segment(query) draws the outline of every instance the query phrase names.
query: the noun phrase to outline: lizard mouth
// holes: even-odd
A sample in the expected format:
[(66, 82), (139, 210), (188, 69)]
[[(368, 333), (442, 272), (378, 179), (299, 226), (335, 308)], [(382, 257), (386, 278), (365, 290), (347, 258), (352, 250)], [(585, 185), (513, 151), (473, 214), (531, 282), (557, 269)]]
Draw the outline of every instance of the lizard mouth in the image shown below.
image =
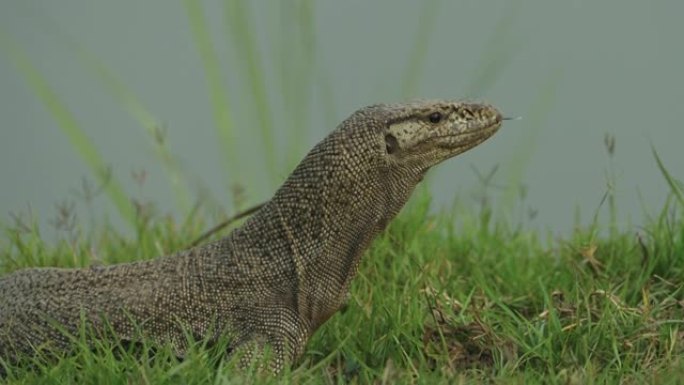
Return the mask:
[(498, 113), (494, 118), (483, 124), (479, 122), (475, 125), (460, 130), (456, 129), (454, 133), (434, 136), (425, 139), (419, 146), (433, 146), (458, 153), (465, 151), (477, 145), (495, 134), (501, 126), (503, 119)]

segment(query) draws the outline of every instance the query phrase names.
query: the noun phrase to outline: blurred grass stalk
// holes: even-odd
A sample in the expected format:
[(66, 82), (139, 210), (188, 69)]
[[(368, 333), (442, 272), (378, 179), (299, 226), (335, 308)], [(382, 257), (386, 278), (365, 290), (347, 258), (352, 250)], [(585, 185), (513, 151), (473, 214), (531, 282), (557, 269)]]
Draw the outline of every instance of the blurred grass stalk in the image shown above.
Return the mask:
[(110, 93), (114, 96), (127, 112), (131, 116), (135, 119), (146, 132), (152, 141), (157, 156), (161, 162), (171, 184), (179, 208), (186, 214), (190, 209), (190, 196), (188, 187), (184, 179), (180, 168), (170, 151), (162, 123), (151, 113), (134, 93), (99, 60), (88, 52), (81, 48), (76, 51), (82, 60), (93, 72), (97, 74)]
[(407, 59), (408, 63), (404, 73), (402, 84), (401, 94), (404, 99), (410, 98), (414, 98), (419, 90), (418, 84), (424, 72), (425, 64), (428, 57), (429, 43), (433, 34), (436, 19), (438, 14), (440, 0), (432, 0), (421, 5), (422, 13), (418, 19), (418, 23), (415, 41)]
[(519, 136), (519, 142), (514, 148), (516, 149), (507, 165), (508, 183), (503, 199), (503, 208), (510, 212), (516, 200), (519, 196), (519, 187), (521, 186), (525, 171), (528, 167), (536, 146), (536, 139), (544, 126), (547, 117), (556, 99), (556, 91), (563, 75), (562, 70), (558, 69), (549, 75), (547, 79), (538, 93), (538, 97), (533, 101), (528, 112), (524, 117), (527, 128), (527, 132)]
[(684, 209), (684, 187), (682, 187), (682, 183), (673, 178), (665, 166), (657, 152), (654, 146), (651, 146), (652, 153), (656, 161), (658, 167), (661, 173), (665, 179), (669, 186), (672, 194), (676, 199), (681, 208)]
[(315, 39), (314, 0), (294, 0), (288, 3), (280, 5), (280, 29), (273, 40), (278, 42), (278, 46), (274, 51), (278, 60), (281, 94), (284, 110), (290, 114), (289, 140), (286, 161), (288, 171), (296, 165), (305, 150), (303, 146), (306, 137), (309, 132), (309, 108), (312, 102), (313, 74), (316, 67), (315, 56)]
[(209, 33), (210, 29), (200, 1), (185, 0), (186, 11), (198, 50), (202, 59), (206, 76), (210, 89), (212, 105), (223, 152), (226, 157), (226, 169), (234, 175), (230, 183), (241, 181), (235, 142), (234, 121), (228, 104), (230, 97), (241, 97), (245, 94), (249, 94), (253, 104), (254, 117), (259, 129), (262, 155), (267, 168), (269, 182), (278, 182), (283, 172), (287, 172), (301, 157), (303, 150), (302, 146), (310, 125), (308, 121), (316, 63), (315, 59), (314, 2), (310, 0), (289, 1), (286, 5), (276, 4), (271, 5), (280, 11), (279, 27), (270, 28), (276, 33), (273, 40), (278, 42), (276, 47), (272, 47), (272, 56), (276, 58), (281, 100), (287, 116), (279, 120), (278, 129), (288, 132), (287, 169), (283, 169), (275, 144), (276, 136), (274, 121), (276, 117), (269, 96), (266, 79), (266, 66), (255, 28), (258, 21), (253, 15), (251, 2), (239, 0), (223, 0), (223, 16), (224, 28), (232, 43), (237, 59), (242, 62), (246, 89), (235, 95), (224, 85), (224, 76), (221, 72), (219, 59)]
[(273, 120), (273, 113), (270, 104), (266, 85), (264, 67), (258, 43), (256, 39), (255, 22), (251, 12), (250, 4), (241, 0), (224, 0), (223, 5), (224, 16), (223, 20), (226, 31), (236, 48), (237, 58), (242, 59), (255, 112), (263, 148), (260, 152), (265, 158), (269, 179), (273, 179), (278, 173), (278, 162), (276, 154)]
[(97, 79), (101, 81), (105, 88), (119, 103), (126, 112), (146, 131), (154, 146), (156, 154), (161, 162), (176, 198), (176, 202), (181, 211), (185, 214), (191, 210), (190, 203), (190, 192), (180, 166), (168, 147), (162, 123), (123, 81), (103, 62), (84, 47), (71, 36), (57, 23), (50, 17), (39, 10), (29, 6), (28, 11), (40, 19), (39, 25), (49, 34), (55, 36), (58, 43), (63, 44), (75, 54), (85, 68), (93, 73)]
[(79, 154), (101, 184), (105, 186), (105, 191), (123, 219), (134, 227), (136, 223), (136, 216), (135, 209), (125, 193), (120, 182), (107, 166), (105, 162), (92, 142), (87, 136), (74, 115), (51, 87), (41, 73), (32, 65), (31, 61), (26, 55), (11, 39), (5, 32), (0, 30), (0, 45), (15, 66), (23, 76), (35, 94), (51, 114), (62, 131), (66, 135), (73, 147)]
[(221, 74), (219, 60), (210, 36), (201, 1), (191, 0), (184, 0), (185, 8), (195, 43), (203, 63), (207, 82), (210, 92), (210, 99), (216, 127), (220, 142), (220, 150), (224, 158), (224, 167), (229, 173), (229, 186), (241, 180), (242, 175), (234, 132), (234, 124), (229, 101), (227, 89), (224, 85), (224, 80)]
[(504, 68), (511, 63), (516, 53), (519, 52), (522, 45), (519, 40), (514, 40), (513, 25), (514, 27), (520, 8), (522, 10), (521, 1), (508, 1), (508, 6), (496, 24), (493, 32), (484, 47), (483, 51), (475, 68), (475, 73), (471, 76), (471, 80), (466, 87), (465, 96), (469, 98), (480, 96), (494, 85), (502, 73)]
[[(465, 95), (469, 98), (475, 98), (480, 97), (495, 84), (505, 69), (513, 60), (515, 56), (522, 48), (522, 43), (513, 30), (519, 11), (523, 8), (520, 0), (515, 1), (509, 1), (505, 10), (497, 22), (492, 33), (484, 47), (474, 71), (466, 88)], [(512, 212), (515, 201), (520, 195), (524, 173), (528, 166), (533, 153), (537, 138), (547, 115), (553, 104), (554, 96), (561, 74), (559, 70), (550, 76), (539, 93), (539, 97), (533, 102), (528, 113), (523, 115), (527, 133), (521, 139), (507, 164), (506, 174), (509, 175), (506, 188), (502, 200), (501, 209), (507, 214)]]

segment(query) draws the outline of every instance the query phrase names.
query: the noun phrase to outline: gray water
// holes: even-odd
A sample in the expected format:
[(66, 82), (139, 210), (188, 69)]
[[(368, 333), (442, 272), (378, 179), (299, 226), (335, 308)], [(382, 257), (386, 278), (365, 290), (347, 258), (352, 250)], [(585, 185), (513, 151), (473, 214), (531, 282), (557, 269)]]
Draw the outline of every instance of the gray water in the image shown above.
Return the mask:
[[(278, 86), (283, 77), (277, 64), (279, 55), (297, 54), (278, 47), (285, 38), (273, 24), (282, 18), (284, 7), (268, 1), (251, 2), (269, 91), (274, 107), (275, 142), (281, 166), (273, 177), (267, 176), (251, 101), (240, 80), (245, 75), (222, 23), (221, 2), (208, 0), (204, 5), (227, 87), (237, 131), (240, 182), (247, 188), (249, 204), (267, 199), (301, 155), (355, 109), (367, 104), (417, 98), (475, 98), (490, 101), (510, 116), (524, 117), (508, 123), (492, 140), (433, 171), (429, 184), (438, 208), (449, 204), (458, 195), (464, 203), (478, 204), (474, 195), (482, 186), (473, 168), (484, 174), (498, 166), (492, 182), (498, 187), (522, 184), (527, 192), (522, 206), (497, 187), (488, 188), (500, 206), (510, 204), (521, 212), (537, 214), (526, 221), (530, 227), (564, 234), (575, 226), (578, 212), (581, 225), (590, 223), (607, 188), (607, 173), (614, 173), (619, 227), (632, 230), (661, 208), (669, 191), (650, 151), (653, 144), (674, 177), (684, 180), (684, 128), (681, 121), (684, 96), (684, 22), (684, 2), (620, 0), (436, 1), (435, 13), (423, 11), (428, 2), (384, 1), (315, 2), (315, 69), (306, 135), (295, 138)], [(116, 176), (125, 182), (126, 192), (137, 199), (153, 201), (162, 213), (180, 214), (178, 206), (148, 135), (67, 43), (71, 38), (121, 79), (166, 128), (168, 145), (192, 185), (193, 200), (209, 196), (221, 207), (231, 209), (230, 189), (214, 124), (205, 74), (182, 1), (109, 1), (63, 0), (57, 1), (5, 1), (0, 8), (0, 32), (20, 46), (86, 130)], [(47, 233), (58, 202), (76, 202), (79, 223), (86, 224), (88, 215), (120, 221), (104, 195), (97, 198), (89, 209), (75, 193), (84, 177), (95, 179), (5, 50), (0, 50), (0, 223), (12, 224), (10, 213), (33, 212)], [(434, 23), (422, 49), (424, 60), (413, 88), (406, 74), (422, 16)], [(615, 138), (615, 153), (611, 159), (603, 142), (607, 134)], [(145, 170), (145, 184), (138, 186), (131, 174)], [(485, 64), (494, 66), (494, 73), (482, 72)], [(605, 205), (599, 218), (607, 224)], [(475, 82), (484, 73), (484, 83)]]

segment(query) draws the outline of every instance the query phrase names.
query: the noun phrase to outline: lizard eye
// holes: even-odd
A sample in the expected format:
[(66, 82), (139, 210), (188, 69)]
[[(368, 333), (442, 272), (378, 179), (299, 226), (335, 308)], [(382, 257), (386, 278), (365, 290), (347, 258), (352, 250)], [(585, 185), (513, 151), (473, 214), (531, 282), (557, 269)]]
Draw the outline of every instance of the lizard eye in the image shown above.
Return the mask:
[(441, 121), (443, 117), (441, 113), (439, 112), (432, 112), (428, 117), (430, 123), (435, 124), (439, 123)]

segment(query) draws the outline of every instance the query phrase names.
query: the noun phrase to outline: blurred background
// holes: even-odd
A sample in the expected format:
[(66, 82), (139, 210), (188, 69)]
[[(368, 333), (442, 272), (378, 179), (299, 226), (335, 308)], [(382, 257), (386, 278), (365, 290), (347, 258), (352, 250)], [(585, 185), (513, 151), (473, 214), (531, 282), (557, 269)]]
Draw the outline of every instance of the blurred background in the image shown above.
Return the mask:
[(9, 226), (16, 216), (33, 215), (46, 235), (54, 232), (65, 211), (77, 227), (109, 221), (122, 229), (142, 207), (183, 220), (196, 206), (211, 216), (210, 222), (267, 199), (309, 149), (356, 109), (368, 104), (420, 98), (466, 98), (490, 101), (509, 116), (520, 116), (483, 145), (436, 168), (427, 181), (436, 209), (448, 207), (492, 207), (497, 216), (554, 235), (569, 233), (575, 227), (598, 223), (630, 231), (663, 208), (670, 190), (655, 161), (652, 146), (674, 178), (684, 179), (684, 132), (680, 118), (684, 96), (684, 22), (684, 2), (673, 0), (639, 1), (447, 0), (411, 1), (161, 1), (32, 0), (2, 2), (0, 21), (0, 223)]

